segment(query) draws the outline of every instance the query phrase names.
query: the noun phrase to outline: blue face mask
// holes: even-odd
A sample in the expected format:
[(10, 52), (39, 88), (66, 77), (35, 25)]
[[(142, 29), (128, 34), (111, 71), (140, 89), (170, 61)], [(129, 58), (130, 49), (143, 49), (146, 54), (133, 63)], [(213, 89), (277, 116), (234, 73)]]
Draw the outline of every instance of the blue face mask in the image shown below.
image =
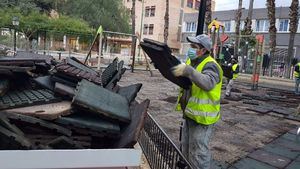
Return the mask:
[(188, 53), (187, 51), (187, 56), (192, 60), (196, 59), (197, 57), (197, 50), (193, 48), (189, 48)]

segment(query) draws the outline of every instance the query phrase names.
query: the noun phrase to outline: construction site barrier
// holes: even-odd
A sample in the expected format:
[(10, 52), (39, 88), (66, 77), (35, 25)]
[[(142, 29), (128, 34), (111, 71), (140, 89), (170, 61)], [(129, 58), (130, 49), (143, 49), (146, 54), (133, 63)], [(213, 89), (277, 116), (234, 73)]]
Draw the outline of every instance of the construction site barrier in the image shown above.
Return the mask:
[(148, 114), (145, 120), (144, 128), (142, 131), (138, 141), (142, 149), (151, 168), (152, 169), (190, 169), (192, 168), (190, 164), (185, 158), (181, 152), (158, 124), (149, 113)]

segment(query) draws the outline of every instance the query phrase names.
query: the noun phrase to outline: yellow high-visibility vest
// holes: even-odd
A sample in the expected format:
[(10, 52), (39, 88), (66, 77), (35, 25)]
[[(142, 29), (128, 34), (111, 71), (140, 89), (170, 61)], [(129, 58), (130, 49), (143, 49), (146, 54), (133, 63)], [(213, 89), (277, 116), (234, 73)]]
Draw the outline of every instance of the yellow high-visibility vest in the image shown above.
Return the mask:
[[(294, 72), (294, 77), (296, 78), (300, 78), (300, 73), (299, 73), (295, 71)], [(298, 66), (300, 70), (300, 62), (298, 63), (294, 66)]]
[[(220, 78), (220, 81), (214, 88), (209, 91), (206, 91), (200, 88), (193, 83), (192, 82), (191, 92), (191, 96), (188, 101), (187, 105), (184, 112), (185, 116), (193, 120), (197, 123), (199, 124), (208, 125), (216, 123), (220, 118), (220, 108), (221, 90), (223, 75), (223, 71), (222, 69), (216, 61), (210, 56), (209, 56), (203, 60), (197, 67), (196, 70), (201, 73), (203, 69), (206, 64), (210, 62), (215, 62), (218, 67), (220, 75), (219, 80)], [(180, 105), (178, 102), (177, 105), (176, 110), (182, 110)], [(186, 64), (190, 66), (191, 62), (189, 59)], [(179, 102), (181, 95), (182, 97), (182, 93), (180, 93), (178, 99)], [(183, 90), (182, 88), (181, 91)]]
[[(236, 71), (238, 64), (234, 64), (232, 67), (232, 70), (235, 71)], [(238, 73), (233, 73), (233, 80), (234, 80), (238, 77)]]

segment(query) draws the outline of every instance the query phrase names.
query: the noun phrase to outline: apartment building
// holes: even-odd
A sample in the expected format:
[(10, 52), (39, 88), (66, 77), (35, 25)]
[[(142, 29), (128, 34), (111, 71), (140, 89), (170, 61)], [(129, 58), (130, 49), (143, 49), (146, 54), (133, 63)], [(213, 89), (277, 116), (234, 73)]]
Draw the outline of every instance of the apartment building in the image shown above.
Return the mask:
[[(159, 41), (164, 42), (164, 19), (166, 7), (166, 0), (136, 0), (136, 25), (135, 30), (140, 34), (142, 38), (148, 38)], [(200, 4), (200, 0), (169, 0), (169, 28), (168, 45), (170, 46), (174, 53), (179, 53), (181, 45), (181, 39), (182, 22), (184, 13), (197, 13), (199, 9)], [(123, 0), (124, 5), (129, 9), (133, 8), (132, 7), (132, 0)], [(215, 7), (215, 1), (213, 0), (212, 3), (212, 9), (216, 8)], [(197, 16), (195, 19), (199, 18)]]
[[(289, 7), (276, 7), (276, 17), (277, 37), (276, 39), (277, 43), (275, 55), (275, 59), (278, 63), (283, 62), (285, 57), (287, 57), (287, 52), (289, 40)], [(252, 23), (253, 35), (260, 34), (264, 35), (265, 39), (264, 43), (265, 45), (265, 53), (269, 53), (269, 21), (267, 13), (268, 12), (266, 8), (253, 9)], [(186, 36), (193, 36), (196, 34), (197, 20), (197, 13), (190, 13), (184, 15), (182, 31), (182, 53), (185, 53), (189, 47), (188, 43), (186, 40)], [(222, 22), (225, 26), (225, 33), (229, 35), (235, 34), (235, 16), (236, 10), (230, 10), (226, 11), (219, 11), (213, 12), (212, 17), (217, 19)], [(300, 58), (300, 27), (298, 24), (298, 30), (295, 37), (294, 52), (294, 57)], [(248, 14), (248, 10), (243, 8), (242, 13), (240, 28), (243, 29), (244, 27), (244, 22)], [(189, 26), (194, 25), (196, 26)]]

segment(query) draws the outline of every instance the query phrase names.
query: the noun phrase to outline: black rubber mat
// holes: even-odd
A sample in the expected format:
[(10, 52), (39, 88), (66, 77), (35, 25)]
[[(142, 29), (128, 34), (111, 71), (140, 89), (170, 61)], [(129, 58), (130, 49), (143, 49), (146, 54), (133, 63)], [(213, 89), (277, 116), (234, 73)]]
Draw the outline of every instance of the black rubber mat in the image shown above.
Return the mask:
[(128, 100), (124, 97), (95, 84), (85, 80), (82, 80), (78, 85), (76, 89), (74, 99), (73, 97), (72, 105), (74, 106), (78, 106), (86, 109), (91, 113), (95, 113), (106, 117), (110, 119), (115, 120), (126, 122), (130, 122), (129, 108), (129, 104)]
[[(101, 134), (101, 136), (118, 135), (120, 134), (120, 128), (118, 124), (114, 123), (104, 120), (100, 117), (86, 112), (77, 112), (68, 116), (61, 117), (56, 120), (56, 122), (62, 125), (70, 127), (76, 132), (78, 132), (76, 128), (81, 129), (85, 129), (94, 131), (98, 132), (94, 135), (99, 136), (97, 135)], [(88, 134), (94, 136), (93, 132), (92, 132)]]
[(176, 57), (174, 57), (171, 53), (171, 51), (169, 47), (165, 44), (152, 40), (148, 39), (144, 39), (144, 42), (141, 42), (140, 45), (142, 48), (147, 54), (151, 59), (154, 64), (155, 68), (159, 70), (162, 75), (167, 79), (185, 89), (191, 88), (190, 87), (192, 83), (188, 78), (184, 77), (176, 77), (172, 74), (171, 69), (173, 67), (181, 63), (180, 62)]
[(142, 86), (142, 84), (140, 83), (136, 84), (135, 84), (123, 87), (120, 87), (117, 92), (119, 94), (122, 96), (126, 97), (128, 100), (130, 104), (133, 100), (134, 100), (137, 95), (137, 94), (140, 90)]
[(112, 63), (108, 65), (108, 68), (107, 66), (101, 75), (102, 84), (104, 87), (108, 84), (118, 71), (118, 60), (119, 59), (115, 58)]
[(22, 107), (33, 105), (43, 104), (52, 102), (56, 102), (59, 101), (59, 98), (54, 97), (53, 92), (50, 91), (45, 89), (41, 89), (37, 90), (28, 90), (16, 91), (12, 91), (7, 93), (3, 96), (0, 97), (0, 110), (11, 108)]

